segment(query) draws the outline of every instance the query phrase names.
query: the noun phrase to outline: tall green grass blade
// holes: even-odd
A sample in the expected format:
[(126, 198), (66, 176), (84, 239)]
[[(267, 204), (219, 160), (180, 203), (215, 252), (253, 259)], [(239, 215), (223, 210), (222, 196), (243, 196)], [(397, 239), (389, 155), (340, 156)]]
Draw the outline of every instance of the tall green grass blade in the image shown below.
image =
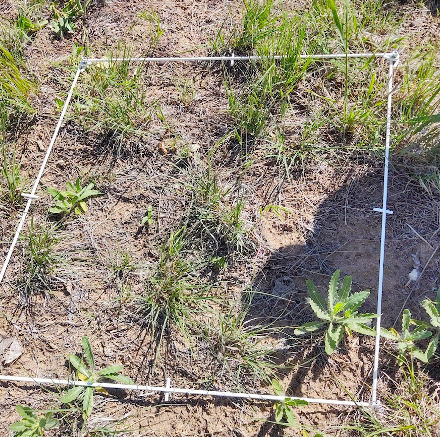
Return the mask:
[(338, 13), (334, 0), (327, 0), (327, 4), (331, 11), (332, 16), (338, 32), (338, 34), (340, 38), (345, 51), (349, 50), (348, 49), (348, 45), (346, 37), (344, 31), (344, 26), (341, 21), (339, 17)]
[[(85, 336), (83, 336), (81, 341), (84, 353), (84, 355), (90, 368), (91, 373), (94, 373), (95, 367), (95, 363), (93, 354), (91, 346), (89, 339)], [(85, 375), (88, 376), (90, 375)]]

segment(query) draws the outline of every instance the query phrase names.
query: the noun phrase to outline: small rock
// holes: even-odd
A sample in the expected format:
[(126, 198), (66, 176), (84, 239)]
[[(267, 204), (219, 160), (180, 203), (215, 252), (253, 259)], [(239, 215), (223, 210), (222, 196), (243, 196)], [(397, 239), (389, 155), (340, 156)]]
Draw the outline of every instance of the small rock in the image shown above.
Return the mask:
[(14, 337), (4, 337), (0, 336), (1, 337), (0, 344), (0, 362), (4, 365), (8, 365), (12, 363), (18, 359), (23, 353), (23, 348), (18, 340)]

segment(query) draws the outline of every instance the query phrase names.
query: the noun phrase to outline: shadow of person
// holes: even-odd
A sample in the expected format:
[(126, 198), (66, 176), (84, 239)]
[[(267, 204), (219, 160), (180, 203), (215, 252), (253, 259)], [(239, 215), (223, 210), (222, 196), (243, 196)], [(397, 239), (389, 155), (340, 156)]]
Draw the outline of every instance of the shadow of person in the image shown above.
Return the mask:
[[(348, 167), (344, 173), (320, 162), (303, 175), (284, 184), (279, 194), (282, 206), (289, 212), (282, 211), (268, 212), (262, 216), (262, 232), (270, 254), (254, 282), (256, 292), (247, 318), (261, 324), (281, 327), (288, 339), (284, 352), (284, 362), (295, 371), (288, 373), (289, 382), (287, 392), (293, 396), (313, 397), (311, 392), (319, 392), (317, 386), (310, 391), (310, 384), (319, 379), (329, 360), (323, 349), (323, 342), (311, 338), (293, 336), (293, 328), (316, 318), (307, 302), (306, 278), (312, 280), (325, 297), (329, 280), (335, 270), (341, 270), (341, 276), (350, 275), (353, 279), (352, 291), (368, 289), (372, 292), (360, 311), (376, 313), (381, 231), (381, 214), (372, 209), (382, 207), (383, 175), (382, 166)], [(404, 308), (408, 308), (414, 318), (427, 319), (420, 303), (426, 297), (434, 298), (440, 283), (438, 272), (440, 236), (439, 230), (440, 196), (423, 190), (417, 178), (407, 173), (402, 163), (396, 163), (390, 170), (387, 208), (394, 213), (387, 216), (382, 307), (382, 324), (387, 327), (394, 326), (399, 330), (401, 326), (401, 315)], [(353, 351), (353, 338), (349, 337), (336, 354), (336, 360), (347, 362), (347, 379), (353, 369), (353, 379), (363, 378), (365, 397), (368, 397), (372, 365), (372, 339), (358, 339)], [(338, 393), (334, 390), (325, 394), (332, 399)], [(359, 383), (354, 389), (359, 395)], [(410, 271), (413, 276), (413, 281), (409, 280)]]

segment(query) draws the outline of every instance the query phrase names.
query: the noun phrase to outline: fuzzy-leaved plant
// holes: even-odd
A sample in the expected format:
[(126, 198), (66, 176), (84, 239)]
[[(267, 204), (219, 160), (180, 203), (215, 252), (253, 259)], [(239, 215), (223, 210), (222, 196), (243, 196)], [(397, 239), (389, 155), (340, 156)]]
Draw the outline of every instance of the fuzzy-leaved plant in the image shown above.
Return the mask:
[[(76, 377), (80, 380), (91, 384), (110, 379), (122, 384), (134, 384), (132, 380), (120, 373), (123, 369), (123, 365), (116, 365), (110, 366), (98, 371), (95, 367), (95, 362), (91, 346), (88, 338), (84, 336), (82, 339), (83, 354), (84, 360), (76, 355), (70, 353), (68, 359), (70, 363), (76, 370)], [(65, 395), (61, 398), (61, 402), (68, 405), (76, 400), (82, 400), (82, 414), (85, 421), (89, 417), (93, 409), (94, 404), (93, 397), (95, 390), (107, 392), (99, 387), (75, 386), (69, 389)]]
[(346, 330), (348, 334), (353, 331), (363, 334), (370, 335), (375, 335), (375, 330), (368, 326), (377, 315), (369, 313), (363, 314), (357, 311), (370, 294), (369, 290), (353, 293), (351, 291), (352, 279), (349, 275), (344, 277), (340, 288), (338, 287), (340, 271), (338, 269), (332, 276), (329, 285), (327, 303), (311, 280), (307, 280), (307, 284), (308, 292), (310, 296), (307, 300), (315, 314), (321, 320), (306, 323), (294, 331), (296, 335), (301, 335), (319, 330), (324, 327), (327, 327), (325, 338), (325, 350), (328, 355), (332, 354), (338, 346)]
[(423, 300), (422, 305), (425, 310), (430, 318), (430, 323), (431, 327), (437, 331), (437, 337), (440, 331), (440, 287), (437, 291), (436, 300), (433, 302), (432, 300), (428, 299)]

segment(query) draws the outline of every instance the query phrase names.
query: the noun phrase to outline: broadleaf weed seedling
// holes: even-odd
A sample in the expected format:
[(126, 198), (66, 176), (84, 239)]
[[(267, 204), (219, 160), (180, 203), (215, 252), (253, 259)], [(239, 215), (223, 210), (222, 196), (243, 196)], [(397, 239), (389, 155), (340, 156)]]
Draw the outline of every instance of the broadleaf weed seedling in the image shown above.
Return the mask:
[(325, 335), (325, 351), (329, 356), (335, 351), (343, 337), (345, 331), (349, 333), (353, 331), (363, 334), (375, 336), (376, 331), (368, 326), (377, 315), (368, 313), (366, 314), (358, 313), (358, 310), (370, 294), (369, 290), (353, 293), (351, 293), (352, 278), (349, 276), (345, 276), (339, 289), (338, 285), (340, 272), (338, 269), (332, 276), (329, 285), (327, 304), (318, 290), (311, 280), (307, 280), (307, 284), (308, 292), (310, 296), (307, 300), (315, 314), (321, 321), (314, 321), (306, 323), (294, 331), (295, 335), (301, 335), (319, 330), (323, 327), (328, 326)]
[[(69, 354), (68, 358), (70, 363), (75, 370), (77, 378), (82, 381), (90, 383), (102, 382), (109, 379), (122, 384), (135, 384), (129, 377), (125, 376), (121, 373), (123, 369), (123, 365), (113, 365), (100, 370), (96, 370), (94, 357), (90, 342), (88, 338), (84, 336), (82, 339), (83, 355), (83, 359), (73, 354)], [(67, 391), (61, 399), (62, 404), (70, 404), (77, 400), (82, 400), (82, 413), (84, 421), (90, 416), (94, 406), (94, 402), (93, 397), (95, 390), (107, 393), (104, 389), (97, 387), (75, 386)]]
[(14, 432), (14, 437), (44, 437), (45, 431), (57, 427), (60, 421), (53, 417), (53, 412), (47, 412), (44, 414), (40, 414), (33, 409), (27, 406), (17, 405), (16, 408), (18, 413), (21, 417), (21, 420), (10, 425), (9, 429)]
[(55, 205), (49, 209), (49, 213), (60, 215), (69, 215), (73, 210), (78, 216), (87, 211), (87, 206), (86, 201), (92, 197), (103, 194), (99, 191), (93, 189), (95, 184), (91, 183), (85, 187), (81, 187), (80, 179), (78, 176), (74, 184), (70, 182), (66, 182), (67, 190), (62, 190), (60, 191), (56, 189), (48, 187), (47, 190), (51, 196), (56, 200)]
[(29, 14), (29, 10), (26, 11), (22, 8), (20, 8), (18, 14), (16, 21), (16, 26), (20, 31), (23, 37), (30, 41), (31, 36), (43, 28), (48, 24), (48, 20), (32, 20)]
[[(293, 427), (298, 427), (298, 423), (295, 415), (292, 408), (308, 405), (308, 402), (304, 400), (292, 399), (286, 396), (285, 400), (276, 402), (274, 406), (275, 412), (275, 422), (279, 425)], [(272, 386), (276, 396), (284, 396), (284, 391), (280, 384), (278, 380), (274, 379), (272, 381)]]
[(66, 34), (75, 32), (75, 21), (84, 14), (91, 0), (68, 0), (61, 9), (58, 8), (56, 2), (51, 3), (50, 7), (53, 13), (53, 18), (50, 23), (51, 28), (59, 38), (63, 38)]
[(152, 205), (149, 205), (147, 208), (146, 214), (144, 216), (141, 221), (141, 226), (145, 226), (148, 227), (152, 226), (153, 222), (153, 209)]
[[(411, 318), (411, 314), (409, 310), (405, 309), (402, 315), (402, 331), (399, 333), (392, 327), (388, 329), (381, 328), (381, 336), (382, 336), (395, 342), (397, 347), (398, 353), (397, 359), (400, 366), (406, 363), (407, 354), (409, 354), (412, 364), (413, 358), (417, 358), (426, 364), (433, 355), (438, 345), (438, 335), (434, 336), (429, 343), (425, 351), (421, 350), (416, 344), (417, 341), (428, 339), (432, 336), (432, 332), (428, 330), (429, 326), (425, 323), (416, 321)], [(412, 325), (416, 327), (411, 330), (410, 327)]]
[[(386, 338), (396, 342), (398, 353), (398, 362), (400, 366), (406, 363), (408, 353), (412, 363), (413, 357), (427, 364), (434, 355), (438, 347), (440, 335), (440, 289), (439, 287), (435, 301), (428, 299), (422, 300), (422, 306), (427, 313), (430, 319), (428, 323), (423, 321), (411, 319), (411, 312), (407, 309), (404, 310), (402, 316), (402, 331), (399, 333), (393, 328), (386, 329), (382, 327), (381, 335)], [(415, 342), (426, 340), (431, 338), (424, 352)], [(411, 325), (415, 328), (410, 330)]]

